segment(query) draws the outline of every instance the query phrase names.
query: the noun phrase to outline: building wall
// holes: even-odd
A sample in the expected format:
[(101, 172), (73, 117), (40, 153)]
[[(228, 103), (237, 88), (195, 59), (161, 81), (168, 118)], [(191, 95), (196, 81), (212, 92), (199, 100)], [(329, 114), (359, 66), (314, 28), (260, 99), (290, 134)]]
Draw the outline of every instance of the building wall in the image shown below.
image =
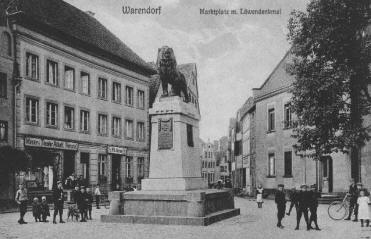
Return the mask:
[[(6, 136), (4, 140), (0, 140), (0, 147), (7, 145), (13, 146), (13, 125), (14, 119), (13, 121), (14, 112), (13, 114), (14, 97), (13, 80), (12, 82), (13, 74), (13, 61), (14, 57), (13, 40), (11, 33), (8, 27), (0, 25), (0, 73), (6, 74), (6, 95), (0, 97), (0, 123), (5, 124)], [(14, 194), (14, 184), (11, 176), (3, 173), (0, 168), (0, 199), (6, 199), (13, 198)], [(11, 52), (10, 56), (5, 48), (5, 44), (9, 44)], [(4, 36), (3, 33), (10, 37), (10, 42), (5, 42)]]
[[(126, 155), (133, 157), (132, 167), (133, 171), (133, 183), (137, 184), (137, 160), (139, 156), (145, 158), (145, 167), (148, 167), (148, 131), (149, 127), (148, 118), (148, 100), (149, 94), (148, 77), (133, 72), (82, 52), (76, 50), (61, 43), (19, 26), (20, 35), (18, 41), (18, 57), (20, 64), (20, 73), (23, 78), (22, 85), (17, 100), (17, 110), (18, 118), (17, 127), (19, 134), (17, 146), (23, 149), (25, 137), (32, 136), (78, 143), (79, 146), (75, 155), (75, 171), (79, 176), (82, 172), (82, 166), (80, 162), (80, 152), (89, 152), (89, 179), (91, 184), (97, 184), (98, 166), (98, 154), (108, 154), (107, 161), (107, 183), (111, 184), (112, 168), (111, 155), (107, 153), (107, 146), (115, 146), (127, 149)], [(39, 101), (39, 125), (28, 124), (25, 120), (25, 100), (27, 96), (37, 97)], [(39, 81), (35, 81), (26, 77), (26, 51), (39, 56)], [(46, 125), (46, 101), (51, 101), (58, 104), (58, 128), (51, 128)], [(47, 58), (58, 63), (59, 82), (57, 86), (49, 85), (46, 81), (46, 62)], [(75, 91), (64, 89), (63, 80), (64, 66), (69, 66), (75, 68)], [(75, 130), (65, 130), (63, 125), (65, 104), (75, 109)], [(89, 133), (83, 133), (79, 131), (80, 109), (88, 110), (90, 121)], [(90, 74), (90, 96), (80, 93), (80, 70)], [(103, 113), (107, 115), (107, 136), (98, 136), (98, 113)], [(98, 77), (102, 77), (108, 80), (107, 99), (98, 99)], [(112, 82), (121, 82), (121, 103), (112, 103)], [(112, 136), (112, 116), (121, 117), (121, 137)], [(134, 126), (134, 139), (125, 138), (125, 119), (133, 120)], [(132, 106), (125, 104), (125, 86), (133, 87), (134, 102)], [(143, 122), (145, 126), (145, 137), (144, 141), (137, 139), (137, 122)], [(125, 156), (123, 154), (120, 165), (120, 174), (123, 188), (126, 175), (125, 164)], [(137, 90), (143, 90), (145, 96), (143, 109), (137, 106)], [(148, 168), (144, 170), (148, 174)]]

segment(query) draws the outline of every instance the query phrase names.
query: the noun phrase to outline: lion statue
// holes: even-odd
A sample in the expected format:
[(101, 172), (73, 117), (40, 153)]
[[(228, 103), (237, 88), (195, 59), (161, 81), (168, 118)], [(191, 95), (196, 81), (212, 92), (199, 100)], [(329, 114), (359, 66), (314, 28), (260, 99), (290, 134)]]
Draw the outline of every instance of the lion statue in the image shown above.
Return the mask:
[[(177, 64), (173, 49), (167, 46), (164, 46), (158, 49), (158, 54), (156, 66), (157, 66), (158, 72), (162, 86), (163, 92), (163, 97), (169, 96), (177, 96), (184, 97), (185, 102), (189, 102), (188, 92), (187, 88), (187, 84), (184, 76), (177, 68)], [(168, 84), (172, 85), (172, 90), (169, 95), (168, 88)]]

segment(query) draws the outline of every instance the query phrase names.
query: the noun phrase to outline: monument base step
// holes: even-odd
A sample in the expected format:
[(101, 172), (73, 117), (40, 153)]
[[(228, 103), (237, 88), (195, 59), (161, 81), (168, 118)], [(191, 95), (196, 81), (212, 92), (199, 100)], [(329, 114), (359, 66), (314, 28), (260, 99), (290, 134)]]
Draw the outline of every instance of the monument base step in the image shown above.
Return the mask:
[(219, 221), (236, 216), (240, 215), (240, 208), (236, 209), (228, 209), (209, 214), (204, 217), (188, 217), (166, 216), (153, 216), (131, 215), (101, 215), (101, 221), (109, 223), (122, 223), (145, 224), (152, 224), (175, 225), (185, 225), (202, 226), (206, 226)]

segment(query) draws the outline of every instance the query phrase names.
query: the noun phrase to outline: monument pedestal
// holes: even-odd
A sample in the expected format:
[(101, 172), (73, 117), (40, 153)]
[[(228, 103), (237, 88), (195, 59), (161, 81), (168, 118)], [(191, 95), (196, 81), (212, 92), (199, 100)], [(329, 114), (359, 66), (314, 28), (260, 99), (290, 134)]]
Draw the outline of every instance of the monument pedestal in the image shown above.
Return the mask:
[(149, 179), (142, 179), (142, 190), (133, 192), (113, 192), (110, 199), (115, 203), (119, 202), (118, 215), (101, 215), (101, 221), (106, 222), (166, 224), (189, 225), (207, 225), (220, 220), (234, 216), (239, 215), (240, 211), (234, 208), (234, 198), (231, 190), (221, 190), (207, 189), (207, 185), (201, 177), (201, 168), (199, 134), (198, 123), (200, 118), (198, 110), (191, 104), (184, 103), (178, 96), (172, 97), (160, 98), (149, 111), (152, 125), (151, 140), (150, 168)]

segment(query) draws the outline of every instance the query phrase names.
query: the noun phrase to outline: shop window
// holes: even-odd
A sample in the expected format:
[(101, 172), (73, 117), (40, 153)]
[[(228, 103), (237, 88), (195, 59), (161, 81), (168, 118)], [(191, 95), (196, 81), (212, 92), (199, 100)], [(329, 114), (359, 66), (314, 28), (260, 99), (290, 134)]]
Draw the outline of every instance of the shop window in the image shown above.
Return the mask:
[(58, 123), (58, 105), (54, 103), (47, 102), (46, 105), (46, 122), (47, 126), (50, 126), (57, 127)]
[(125, 120), (125, 137), (128, 139), (133, 139), (134, 137), (133, 130), (134, 132), (133, 126), (134, 128), (133, 121), (134, 120)]
[(192, 125), (188, 124), (187, 125), (187, 142), (189, 147), (193, 147), (194, 146), (193, 133), (193, 129)]
[(117, 117), (112, 117), (112, 135), (116, 137), (121, 137), (121, 118)]
[(116, 82), (113, 82), (112, 87), (112, 101), (119, 103), (121, 102), (121, 84)]
[(286, 151), (288, 152), (284, 152), (284, 169), (285, 175), (283, 176), (288, 177), (292, 177), (292, 152), (290, 151)]
[(80, 113), (80, 131), (86, 133), (90, 132), (89, 131), (89, 123), (90, 125), (89, 121), (90, 119), (89, 115), (89, 111), (83, 110), (81, 110)]
[(39, 80), (39, 57), (36, 55), (30, 53), (26, 53), (26, 76), (34, 80)]
[(126, 95), (126, 99), (125, 103), (130, 106), (133, 106), (134, 101), (133, 92), (133, 88), (128, 86), (126, 86), (126, 91), (125, 89)]
[(5, 121), (0, 121), (0, 141), (7, 141), (8, 139), (8, 123)]
[(137, 162), (138, 178), (139, 183), (141, 179), (144, 178), (144, 157), (139, 157), (137, 158)]
[(269, 153), (268, 158), (268, 176), (275, 176), (275, 154), (273, 153)]
[(28, 97), (26, 99), (26, 121), (27, 123), (38, 124), (39, 120), (39, 100), (34, 98)]
[(98, 114), (98, 134), (102, 136), (107, 136), (107, 128), (108, 126), (107, 115), (102, 114)]
[(103, 154), (99, 154), (98, 157), (98, 179), (99, 183), (106, 183), (107, 181), (107, 155)]
[(47, 60), (47, 73), (46, 82), (52, 85), (57, 86), (58, 84), (58, 63), (50, 60)]
[(107, 99), (107, 91), (108, 93), (107, 86), (107, 79), (102, 78), (98, 78), (98, 98), (105, 99)]
[(276, 109), (272, 108), (268, 110), (268, 132), (271, 132), (275, 130), (275, 110)]
[(132, 178), (133, 174), (133, 164), (132, 166), (133, 162), (133, 157), (129, 156), (127, 156), (126, 159), (125, 163), (126, 177), (128, 178)]
[(140, 90), (138, 90), (137, 94), (138, 104), (138, 108), (144, 109), (145, 105), (145, 98), (144, 91)]
[(66, 66), (65, 65), (64, 72), (64, 85), (65, 89), (71, 90), (75, 90), (75, 70), (73, 68)]
[(90, 76), (89, 74), (85, 72), (81, 72), (80, 74), (81, 86), (81, 93), (86, 95), (90, 95)]
[(66, 106), (64, 108), (64, 128), (66, 129), (73, 130), (74, 128), (74, 108)]
[(6, 98), (7, 96), (7, 74), (0, 72), (0, 98)]
[(12, 54), (12, 50), (11, 37), (9, 33), (8, 32), (4, 32), (2, 33), (1, 42), (1, 51), (2, 55), (11, 56)]
[(82, 176), (84, 180), (85, 178), (85, 181), (89, 182), (89, 153), (87, 153), (81, 152), (80, 155), (80, 161), (82, 169)]
[(144, 141), (145, 139), (145, 134), (144, 123), (142, 122), (137, 122), (137, 140), (140, 141)]

